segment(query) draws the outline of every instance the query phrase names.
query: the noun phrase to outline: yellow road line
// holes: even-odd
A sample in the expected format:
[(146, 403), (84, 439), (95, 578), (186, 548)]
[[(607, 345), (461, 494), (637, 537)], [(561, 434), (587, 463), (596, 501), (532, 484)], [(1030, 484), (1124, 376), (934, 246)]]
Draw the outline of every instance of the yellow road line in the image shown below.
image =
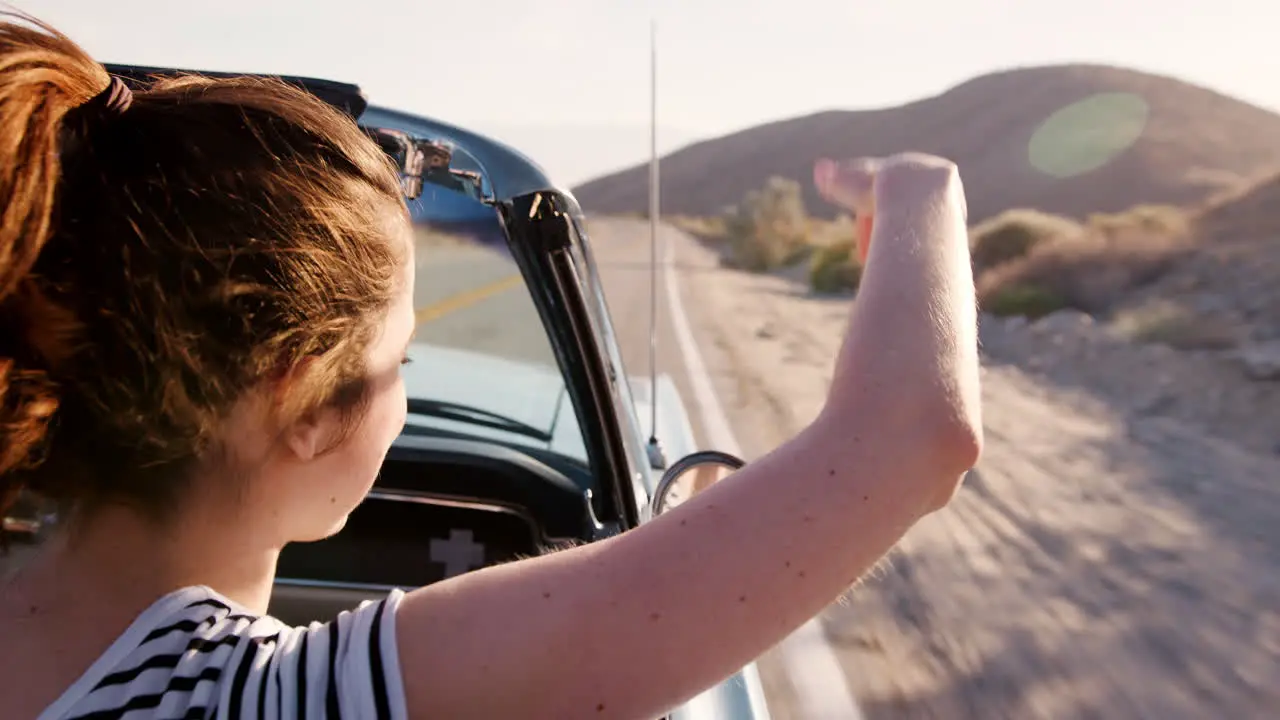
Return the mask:
[(492, 296), (521, 284), (523, 279), (521, 275), (516, 274), (489, 284), (460, 293), (417, 309), (415, 312), (417, 324), (423, 324), (436, 320), (444, 316), (475, 304)]

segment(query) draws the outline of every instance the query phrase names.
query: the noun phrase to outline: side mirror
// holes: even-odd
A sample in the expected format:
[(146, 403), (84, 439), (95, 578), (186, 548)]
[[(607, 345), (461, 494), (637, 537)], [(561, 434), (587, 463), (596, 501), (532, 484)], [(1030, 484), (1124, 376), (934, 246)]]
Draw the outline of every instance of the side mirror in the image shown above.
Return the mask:
[(709, 450), (691, 453), (672, 464), (665, 472), (660, 480), (650, 503), (650, 517), (655, 517), (675, 507), (746, 465), (744, 460), (734, 455), (719, 451)]

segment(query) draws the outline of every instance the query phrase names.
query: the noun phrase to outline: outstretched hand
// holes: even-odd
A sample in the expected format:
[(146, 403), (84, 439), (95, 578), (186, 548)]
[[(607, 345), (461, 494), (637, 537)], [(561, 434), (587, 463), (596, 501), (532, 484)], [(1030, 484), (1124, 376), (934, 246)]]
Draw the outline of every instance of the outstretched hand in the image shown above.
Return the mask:
[(940, 157), (921, 153), (902, 153), (884, 158), (863, 157), (839, 161), (826, 158), (819, 159), (814, 166), (815, 187), (823, 198), (853, 214), (856, 222), (858, 260), (865, 265), (869, 251), (873, 227), (878, 203), (915, 194), (922, 182), (927, 186), (939, 177), (957, 175), (955, 163)]
[(856, 249), (859, 262), (865, 264), (869, 250), (875, 205), (874, 187), (879, 161), (873, 158), (860, 158), (839, 162), (824, 158), (817, 161), (814, 168), (814, 179), (817, 190), (828, 201), (852, 213), (856, 224)]

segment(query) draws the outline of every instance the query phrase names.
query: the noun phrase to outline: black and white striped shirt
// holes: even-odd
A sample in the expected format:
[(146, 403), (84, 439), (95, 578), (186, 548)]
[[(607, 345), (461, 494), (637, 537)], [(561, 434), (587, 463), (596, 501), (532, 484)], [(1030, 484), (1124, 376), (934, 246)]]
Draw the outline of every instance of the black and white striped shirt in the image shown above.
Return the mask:
[(39, 720), (177, 719), (258, 720), (353, 719), (406, 720), (407, 714), (395, 640), (395, 612), (404, 593), (397, 591), (378, 603), (367, 602), (326, 624), (314, 623), (307, 627), (289, 627), (271, 617), (256, 616), (205, 586), (175, 590), (146, 609), (81, 678), (39, 716)]

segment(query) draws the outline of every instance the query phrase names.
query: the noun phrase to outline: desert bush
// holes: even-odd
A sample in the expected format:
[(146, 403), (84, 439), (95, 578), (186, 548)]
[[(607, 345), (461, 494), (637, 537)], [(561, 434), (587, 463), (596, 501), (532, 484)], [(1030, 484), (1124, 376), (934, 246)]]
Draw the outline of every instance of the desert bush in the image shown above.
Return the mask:
[(1035, 292), (1041, 300), (1052, 299), (1067, 307), (1093, 314), (1105, 313), (1130, 292), (1159, 279), (1188, 248), (1181, 236), (1132, 232), (1110, 237), (1092, 231), (1076, 236), (1066, 236), (1040, 243), (1024, 256), (981, 273), (976, 281), (980, 301), (986, 308), (1006, 301), (999, 299), (1009, 294), (1021, 298)]
[(802, 258), (807, 251), (809, 222), (799, 183), (786, 178), (772, 177), (762, 189), (748, 192), (741, 202), (723, 216), (728, 265), (756, 272), (777, 268)]
[(838, 240), (821, 246), (816, 246), (810, 258), (809, 283), (812, 290), (819, 293), (833, 293), (855, 290), (860, 282), (862, 267), (854, 258), (854, 242), (851, 238), (842, 241)]
[(1181, 236), (1187, 232), (1190, 226), (1190, 221), (1186, 211), (1175, 206), (1146, 204), (1135, 206), (1127, 210), (1115, 213), (1100, 213), (1090, 215), (1087, 222), (1088, 227), (1107, 236), (1115, 236), (1132, 233)]
[(980, 298), (980, 305), (985, 311), (997, 316), (1022, 316), (1034, 320), (1067, 307), (1065, 299), (1048, 288), (1026, 284), (1009, 284), (994, 288)]
[(1118, 310), (1114, 315), (1111, 322), (1113, 329), (1123, 337), (1136, 342), (1162, 344), (1181, 350), (1226, 349), (1235, 346), (1237, 339), (1231, 328), (1224, 324), (1198, 314), (1184, 305), (1168, 299), (1152, 299), (1145, 302)]
[(811, 218), (809, 222), (808, 239), (810, 244), (819, 247), (837, 243), (845, 243), (856, 237), (857, 231), (856, 225), (851, 215), (841, 214), (831, 221), (819, 218)]
[(1031, 209), (1012, 209), (1004, 212), (979, 224), (970, 230), (971, 252), (975, 271), (981, 272), (1024, 257), (1035, 247), (1046, 241), (1077, 235), (1083, 231), (1083, 226), (1071, 219)]

